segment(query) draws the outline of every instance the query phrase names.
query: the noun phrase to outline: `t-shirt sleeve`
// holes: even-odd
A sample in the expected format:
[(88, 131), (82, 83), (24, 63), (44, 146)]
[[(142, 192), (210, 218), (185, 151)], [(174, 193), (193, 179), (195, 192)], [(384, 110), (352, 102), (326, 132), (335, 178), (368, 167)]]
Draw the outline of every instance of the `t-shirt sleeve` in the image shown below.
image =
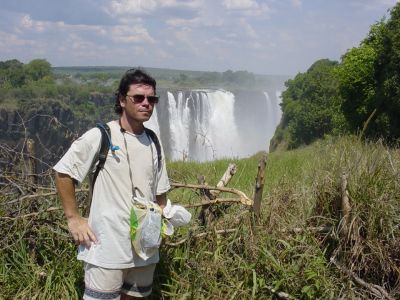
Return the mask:
[(72, 143), (71, 147), (69, 149), (57, 164), (52, 168), (57, 172), (69, 175), (74, 179), (81, 183), (87, 175), (98, 152), (100, 147), (101, 138), (101, 134), (100, 130), (96, 128), (92, 128)]
[(162, 158), (161, 163), (162, 165), (159, 172), (158, 173), (157, 187), (156, 194), (159, 195), (160, 195), (167, 192), (171, 188), (170, 185), (166, 167), (165, 157), (164, 152), (162, 147), (161, 146)]

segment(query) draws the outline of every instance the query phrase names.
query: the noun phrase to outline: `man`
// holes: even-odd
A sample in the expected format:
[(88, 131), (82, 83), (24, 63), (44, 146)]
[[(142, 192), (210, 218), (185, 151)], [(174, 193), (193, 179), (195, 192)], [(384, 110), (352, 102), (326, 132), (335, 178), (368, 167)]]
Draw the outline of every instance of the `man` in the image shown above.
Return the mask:
[(89, 218), (83, 218), (78, 211), (75, 196), (75, 181), (82, 182), (88, 173), (93, 173), (100, 149), (101, 133), (98, 128), (93, 128), (76, 140), (55, 167), (57, 188), (61, 199), (70, 232), (75, 242), (79, 243), (78, 259), (84, 261), (85, 277), (85, 286), (84, 299), (132, 299), (149, 295), (151, 291), (155, 266), (159, 259), (158, 253), (146, 260), (139, 257), (132, 248), (130, 233), (130, 214), (134, 196), (156, 201), (162, 209), (166, 204), (166, 192), (170, 189), (163, 152), (160, 169), (155, 143), (145, 132), (143, 122), (148, 121), (158, 100), (155, 80), (143, 71), (131, 69), (122, 77), (116, 96), (115, 110), (120, 119), (107, 123), (111, 131), (110, 146), (115, 145), (117, 150), (109, 150), (107, 159), (95, 182)]

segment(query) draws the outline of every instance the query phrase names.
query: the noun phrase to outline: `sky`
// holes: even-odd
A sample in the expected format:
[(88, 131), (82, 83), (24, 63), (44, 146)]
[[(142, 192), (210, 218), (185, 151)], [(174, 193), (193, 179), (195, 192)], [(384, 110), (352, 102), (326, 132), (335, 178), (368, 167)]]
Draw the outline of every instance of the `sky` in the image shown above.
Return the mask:
[(321, 58), (337, 60), (349, 49), (358, 45), (367, 34), (371, 25), (388, 15), (388, 10), (396, 4), (396, 0), (214, 0), (61, 0), (0, 0), (0, 60), (17, 59), (25, 63), (36, 58), (45, 58), (54, 66), (136, 66), (207, 71), (245, 70), (259, 74), (293, 75), (307, 70), (312, 63)]

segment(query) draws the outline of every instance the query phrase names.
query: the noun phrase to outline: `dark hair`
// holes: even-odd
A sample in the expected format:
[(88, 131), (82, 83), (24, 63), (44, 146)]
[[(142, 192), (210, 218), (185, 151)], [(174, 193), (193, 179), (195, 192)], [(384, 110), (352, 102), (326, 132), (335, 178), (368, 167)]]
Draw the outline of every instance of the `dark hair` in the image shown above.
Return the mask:
[(122, 115), (122, 108), (120, 104), (120, 98), (121, 96), (125, 97), (129, 89), (130, 85), (135, 84), (144, 84), (152, 86), (156, 93), (156, 82), (154, 78), (153, 78), (142, 69), (138, 68), (139, 69), (129, 69), (124, 75), (121, 79), (119, 86), (115, 94), (115, 104), (114, 109), (117, 114)]

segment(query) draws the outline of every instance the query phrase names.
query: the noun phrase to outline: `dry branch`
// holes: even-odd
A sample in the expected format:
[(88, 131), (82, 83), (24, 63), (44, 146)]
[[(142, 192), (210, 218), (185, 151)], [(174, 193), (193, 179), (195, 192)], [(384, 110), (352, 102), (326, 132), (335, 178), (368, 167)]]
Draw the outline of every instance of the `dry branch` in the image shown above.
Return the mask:
[[(28, 146), (26, 148), (28, 156), (26, 171), (26, 175), (28, 182), (31, 185), (36, 185), (37, 183), (36, 167), (35, 152), (35, 143), (33, 139), (27, 139), (26, 145)], [(32, 191), (34, 192), (37, 190), (33, 188)]]
[(332, 227), (330, 226), (317, 226), (319, 227), (315, 227), (297, 228), (283, 229), (279, 230), (279, 232), (284, 233), (293, 233), (298, 234), (306, 232), (323, 233), (329, 233), (332, 229)]
[(213, 200), (207, 201), (202, 201), (201, 203), (193, 204), (188, 204), (182, 205), (183, 207), (188, 208), (198, 207), (208, 205), (226, 203), (241, 203), (243, 202), (239, 199), (235, 198), (218, 198)]
[(363, 280), (351, 271), (343, 266), (342, 266), (336, 261), (334, 257), (330, 257), (330, 262), (336, 266), (340, 271), (344, 273), (350, 277), (358, 284), (367, 289), (373, 294), (377, 297), (383, 299), (396, 300), (392, 297), (391, 297), (385, 289), (378, 285), (368, 283)]
[(347, 188), (347, 175), (343, 172), (341, 179), (341, 192), (342, 196), (341, 201), (341, 211), (342, 213), (340, 233), (343, 237), (347, 237), (349, 232), (349, 228), (351, 220), (351, 209), (348, 191)]
[(215, 190), (219, 190), (217, 191), (232, 193), (237, 195), (241, 198), (239, 199), (241, 203), (248, 206), (252, 206), (253, 204), (253, 200), (252, 200), (245, 194), (241, 191), (233, 188), (219, 187), (213, 187), (206, 185), (185, 184), (179, 183), (172, 183), (171, 186), (175, 188), (183, 188), (181, 187), (188, 188), (196, 189)]
[[(213, 220), (215, 217), (211, 210), (209, 203), (214, 198), (210, 190), (200, 189), (200, 197), (202, 201), (202, 208), (200, 212), (198, 217), (199, 221), (202, 226), (206, 226), (210, 224)], [(199, 185), (207, 185), (204, 175), (199, 175), (197, 179)]]
[[(43, 197), (53, 196), (58, 194), (57, 191), (52, 191), (54, 192), (43, 193), (39, 193), (27, 195), (21, 197), (7, 202), (1, 203), (0, 204), (1, 205), (7, 205), (11, 204), (28, 199), (33, 199)], [(88, 192), (88, 189), (76, 189), (75, 192), (77, 193)]]
[(264, 179), (267, 156), (264, 156), (259, 162), (258, 166), (258, 170), (256, 180), (255, 190), (254, 194), (254, 198), (253, 211), (258, 219), (260, 215), (261, 205), (262, 196), (264, 184)]
[[(224, 234), (236, 232), (239, 229), (222, 229), (224, 230), (220, 230), (208, 231), (204, 232), (191, 236), (192, 238), (196, 238), (195, 239), (204, 237), (210, 234)], [(182, 244), (186, 242), (190, 237), (188, 237), (176, 242), (173, 243), (169, 242), (164, 243), (169, 246), (177, 246)]]
[(23, 215), (19, 215), (15, 217), (11, 217), (3, 216), (5, 217), (0, 217), (0, 219), (9, 220), (14, 220), (29, 217), (33, 217), (38, 215), (42, 213), (56, 211), (63, 209), (60, 207), (51, 207), (45, 210), (31, 213), (30, 213)]
[[(224, 187), (226, 187), (233, 176), (236, 172), (237, 171), (237, 167), (236, 164), (232, 163), (231, 162), (223, 175), (219, 181), (216, 186), (219, 188)], [(211, 191), (211, 193), (213, 196), (217, 196), (221, 191), (217, 190), (213, 190), (215, 191)]]

